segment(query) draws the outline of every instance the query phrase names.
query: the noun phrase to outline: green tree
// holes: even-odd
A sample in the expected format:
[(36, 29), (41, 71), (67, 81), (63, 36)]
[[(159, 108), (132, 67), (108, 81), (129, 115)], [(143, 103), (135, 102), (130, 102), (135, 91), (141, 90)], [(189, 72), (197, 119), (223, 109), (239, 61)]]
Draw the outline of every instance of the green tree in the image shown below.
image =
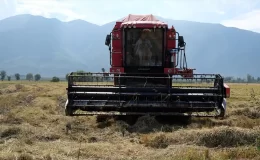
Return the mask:
[(255, 81), (254, 77), (249, 74), (247, 74), (247, 83), (253, 83)]
[(41, 75), (40, 74), (36, 74), (34, 77), (35, 81), (39, 81), (41, 79)]
[(224, 77), (224, 80), (227, 82), (231, 82), (234, 78), (229, 76), (228, 77)]
[(9, 82), (10, 80), (11, 82), (11, 76), (7, 76)]
[(236, 81), (237, 83), (241, 83), (243, 80), (242, 79), (238, 77)]
[(17, 73), (15, 75), (16, 80), (20, 80), (20, 75), (21, 74)]
[(250, 82), (251, 80), (251, 75), (247, 74), (247, 82)]
[(256, 81), (254, 77), (253, 76), (251, 82), (254, 83)]
[(0, 75), (1, 73), (1, 80), (3, 81), (5, 79), (6, 75), (6, 71), (2, 70), (4, 71), (1, 71)]
[(30, 80), (29, 81), (33, 80), (33, 74), (32, 73), (28, 73), (26, 76), (26, 80)]
[(52, 82), (59, 82), (60, 80), (58, 77), (54, 76), (51, 81)]
[(108, 80), (107, 74), (105, 72), (105, 68), (103, 68), (101, 69), (103, 73), (103, 77), (101, 79), (102, 81), (106, 80), (104, 81)]

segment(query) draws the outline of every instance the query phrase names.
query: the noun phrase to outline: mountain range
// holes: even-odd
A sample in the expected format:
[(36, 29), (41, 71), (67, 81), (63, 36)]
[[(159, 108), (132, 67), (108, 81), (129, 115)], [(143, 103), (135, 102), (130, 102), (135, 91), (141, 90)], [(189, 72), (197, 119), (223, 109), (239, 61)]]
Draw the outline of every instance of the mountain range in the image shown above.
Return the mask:
[[(105, 37), (113, 28), (115, 21), (101, 26), (97, 25), (81, 20), (76, 20), (68, 22), (63, 22), (56, 19), (50, 19), (39, 16), (25, 15), (17, 15), (0, 21), (0, 70), (4, 70), (9, 74), (13, 74), (18, 73), (22, 74), (31, 73), (39, 73), (43, 76), (47, 77), (58, 76), (63, 76), (67, 73), (74, 71), (81, 70), (93, 72), (101, 72), (101, 68), (108, 70), (110, 66), (109, 59), (109, 51), (107, 46), (105, 46)], [(260, 76), (260, 62), (260, 34), (255, 32), (228, 27), (218, 24), (203, 23), (177, 20), (166, 19), (158, 17), (161, 21), (168, 22), (169, 26), (173, 25), (180, 34), (184, 37), (186, 44), (186, 55), (189, 68), (196, 68), (195, 73), (217, 73), (226, 76), (236, 76), (245, 77), (247, 73), (256, 76)]]

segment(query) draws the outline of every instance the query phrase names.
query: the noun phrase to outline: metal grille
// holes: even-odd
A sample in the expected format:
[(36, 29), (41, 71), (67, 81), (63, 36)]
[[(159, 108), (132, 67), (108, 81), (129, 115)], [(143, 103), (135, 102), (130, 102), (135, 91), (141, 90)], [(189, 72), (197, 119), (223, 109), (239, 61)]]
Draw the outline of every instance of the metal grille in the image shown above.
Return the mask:
[[(162, 74), (150, 74), (147, 76), (144, 74), (135, 74), (135, 76), (124, 73), (120, 74), (92, 73), (72, 73), (69, 75), (68, 98), (69, 101), (68, 106), (72, 109), (76, 110), (89, 111), (93, 113), (104, 112), (111, 114), (110, 112), (115, 112), (131, 114), (145, 114), (149, 113), (158, 114), (187, 114), (187, 112), (191, 113), (210, 112), (215, 111), (220, 108), (224, 97), (223, 83), (223, 79), (220, 75), (208, 74), (195, 74), (193, 78), (184, 78), (180, 75), (169, 76)], [(146, 82), (152, 82), (156, 79), (159, 79), (166, 83), (163, 85), (159, 85)], [(132, 84), (126, 83), (128, 79), (139, 79), (139, 84)]]

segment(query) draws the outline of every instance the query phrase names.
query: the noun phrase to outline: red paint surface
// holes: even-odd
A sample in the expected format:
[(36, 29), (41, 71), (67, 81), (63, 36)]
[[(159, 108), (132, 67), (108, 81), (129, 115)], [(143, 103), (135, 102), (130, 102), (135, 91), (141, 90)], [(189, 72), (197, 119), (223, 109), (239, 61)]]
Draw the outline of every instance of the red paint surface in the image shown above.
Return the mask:
[(113, 73), (124, 73), (124, 68), (122, 67), (112, 67), (114, 68), (110, 68), (110, 72)]
[(164, 68), (164, 72), (165, 74), (169, 74), (172, 75), (177, 73), (178, 71), (178, 69), (176, 68)]
[(122, 53), (120, 52), (116, 52), (118, 53), (112, 53), (112, 67), (122, 67), (123, 57), (122, 58)]
[(226, 84), (224, 82), (224, 86), (226, 93), (226, 98), (229, 98), (230, 96), (230, 87)]

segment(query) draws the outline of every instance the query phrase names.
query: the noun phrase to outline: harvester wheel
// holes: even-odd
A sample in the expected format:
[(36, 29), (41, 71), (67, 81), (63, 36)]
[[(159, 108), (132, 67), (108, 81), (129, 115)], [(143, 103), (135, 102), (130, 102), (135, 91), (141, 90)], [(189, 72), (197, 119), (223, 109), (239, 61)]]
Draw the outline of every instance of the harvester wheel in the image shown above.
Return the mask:
[(65, 115), (68, 116), (72, 116), (73, 115), (73, 111), (69, 105), (68, 99), (65, 104)]
[(220, 116), (220, 118), (224, 118), (225, 116), (225, 109), (221, 107), (220, 110), (219, 118)]
[(220, 107), (219, 108), (219, 113), (220, 111), (219, 116), (219, 117), (224, 118), (225, 117), (226, 107), (226, 99), (223, 99), (223, 101)]

